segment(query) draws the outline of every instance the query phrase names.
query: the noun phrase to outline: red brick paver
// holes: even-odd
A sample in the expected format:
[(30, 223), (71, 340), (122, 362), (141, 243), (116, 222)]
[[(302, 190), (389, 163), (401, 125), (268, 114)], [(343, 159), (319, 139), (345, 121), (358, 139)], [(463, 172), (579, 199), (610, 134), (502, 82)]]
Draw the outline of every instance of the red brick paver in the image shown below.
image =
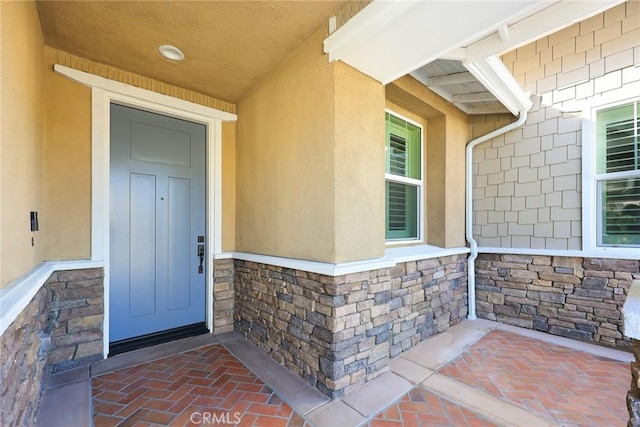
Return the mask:
[(93, 379), (94, 422), (96, 427), (107, 426), (132, 426), (165, 425), (177, 426), (214, 425), (265, 426), (300, 427), (305, 424), (304, 419), (245, 367), (221, 345), (215, 344), (114, 372)]
[[(276, 394), (245, 367), (220, 344), (215, 344), (93, 378), (94, 422), (96, 426), (146, 426), (169, 425), (174, 426), (219, 425), (258, 426), (305, 427), (309, 424)], [(627, 421), (625, 398), (630, 382), (629, 364), (598, 357), (589, 354), (495, 329), (437, 372), (443, 374), (546, 418), (565, 425), (598, 426), (625, 426)], [(417, 426), (491, 426), (495, 425), (482, 416), (420, 387), (415, 388), (367, 422), (368, 427)]]
[(416, 387), (406, 394), (397, 402), (387, 408), (375, 417), (367, 426), (372, 427), (408, 427), (412, 426), (429, 427), (453, 426), (458, 427), (472, 426), (477, 427), (486, 427), (497, 426), (482, 417), (429, 391)]
[(535, 413), (562, 423), (585, 426), (626, 426), (628, 417), (625, 401), (631, 378), (628, 364), (599, 357), (593, 355), (499, 330), (491, 332), (457, 358), (438, 371), (443, 374)]

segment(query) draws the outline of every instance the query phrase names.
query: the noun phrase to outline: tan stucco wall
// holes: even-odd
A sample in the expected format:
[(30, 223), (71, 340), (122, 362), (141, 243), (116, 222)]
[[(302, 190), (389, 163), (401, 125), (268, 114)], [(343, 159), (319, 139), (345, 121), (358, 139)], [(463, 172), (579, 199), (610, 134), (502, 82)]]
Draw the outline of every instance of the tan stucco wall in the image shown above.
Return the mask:
[(235, 234), (236, 213), (235, 209), (236, 203), (236, 122), (224, 122), (222, 128), (222, 181), (223, 185), (222, 192), (222, 228), (223, 232), (222, 239), (222, 251), (235, 251)]
[(456, 109), (452, 111), (455, 107), (451, 106), (446, 115), (446, 152), (444, 165), (446, 178), (445, 191), (445, 212), (446, 216), (445, 231), (445, 247), (457, 247), (466, 245), (465, 232), (465, 146), (470, 139), (468, 119), (467, 115)]
[(447, 216), (446, 209), (446, 196), (447, 192), (446, 183), (447, 173), (445, 161), (446, 149), (446, 126), (447, 122), (445, 114), (441, 114), (429, 120), (429, 132), (427, 135), (427, 147), (426, 152), (427, 158), (426, 175), (427, 185), (426, 214), (428, 219), (427, 228), (427, 243), (442, 247), (446, 246), (446, 236), (447, 232), (445, 225)]
[(457, 247), (465, 245), (464, 226), (465, 183), (464, 178), (465, 145), (469, 140), (469, 121), (467, 115), (411, 77), (405, 76), (386, 86), (386, 97), (388, 104), (402, 108), (426, 120), (428, 124), (426, 135), (426, 212), (427, 224), (426, 243), (442, 247)]
[[(33, 210), (43, 214), (42, 195), (42, 100), (43, 41), (37, 12), (34, 2), (4, 2), (0, 3), (1, 68), (0, 85), (1, 114), (0, 141), (0, 288), (25, 273), (42, 261), (42, 249), (41, 238), (46, 232), (42, 223), (39, 232), (31, 234), (29, 224), (29, 212)], [(32, 235), (36, 239), (35, 246), (30, 245)]]
[(240, 251), (322, 261), (333, 261), (335, 257), (334, 198), (333, 178), (334, 174), (334, 65), (328, 63), (320, 48), (324, 33), (320, 32), (305, 43), (251, 93), (238, 103), (237, 142), (237, 204), (236, 249)]
[(55, 73), (52, 66), (56, 63), (57, 51), (46, 46), (45, 53), (44, 89), (45, 93), (43, 99), (45, 127), (44, 210), (40, 220), (43, 229), (47, 230), (45, 242), (45, 255), (47, 259), (60, 260), (90, 258), (91, 230), (91, 90)]
[(238, 104), (237, 187), (237, 250), (248, 252), (328, 262), (343, 262), (378, 257), (384, 254), (384, 92), (379, 83), (341, 63), (329, 64), (322, 50), (322, 42), (326, 35), (321, 29), (302, 45), (275, 71)]
[(384, 256), (385, 222), (385, 187), (384, 181), (385, 163), (384, 142), (385, 134), (384, 111), (385, 105), (384, 86), (343, 63), (337, 62), (335, 70), (335, 121), (336, 125), (335, 140), (335, 195), (336, 263)]

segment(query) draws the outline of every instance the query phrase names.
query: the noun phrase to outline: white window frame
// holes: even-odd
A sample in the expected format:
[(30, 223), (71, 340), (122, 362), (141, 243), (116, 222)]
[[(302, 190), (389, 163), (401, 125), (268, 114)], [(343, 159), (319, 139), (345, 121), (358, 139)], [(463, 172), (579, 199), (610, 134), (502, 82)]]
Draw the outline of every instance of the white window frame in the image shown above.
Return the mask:
[[(424, 126), (421, 124), (393, 110), (386, 108), (384, 113), (388, 113), (417, 127), (420, 129), (420, 180), (405, 177), (401, 177), (397, 175), (386, 173), (386, 165), (385, 168), (385, 188), (387, 181), (398, 182), (398, 183), (414, 185), (418, 187), (418, 211), (417, 220), (418, 234), (417, 238), (413, 238), (407, 239), (403, 238), (397, 239), (385, 239), (386, 245), (391, 246), (424, 243), (425, 239), (425, 232), (426, 227), (424, 202), (426, 198), (425, 189), (425, 162), (426, 154), (424, 148)], [(387, 214), (387, 207), (385, 202), (385, 217)], [(386, 149), (386, 139), (385, 141), (385, 151)], [(386, 161), (386, 152), (385, 154), (385, 163)], [(386, 224), (385, 226), (385, 235), (386, 233)]]
[[(601, 219), (598, 208), (599, 201), (598, 184), (604, 174), (598, 174), (596, 170), (597, 160), (597, 146), (596, 125), (597, 113), (601, 110), (640, 101), (640, 90), (631, 90), (621, 97), (619, 92), (604, 95), (595, 102), (591, 102), (583, 111), (582, 138), (582, 219), (583, 251), (590, 255), (600, 255), (609, 257), (636, 258), (640, 257), (640, 248), (631, 246), (599, 246), (598, 243), (601, 226)], [(635, 172), (619, 172), (606, 175), (610, 178), (622, 178), (637, 174)]]

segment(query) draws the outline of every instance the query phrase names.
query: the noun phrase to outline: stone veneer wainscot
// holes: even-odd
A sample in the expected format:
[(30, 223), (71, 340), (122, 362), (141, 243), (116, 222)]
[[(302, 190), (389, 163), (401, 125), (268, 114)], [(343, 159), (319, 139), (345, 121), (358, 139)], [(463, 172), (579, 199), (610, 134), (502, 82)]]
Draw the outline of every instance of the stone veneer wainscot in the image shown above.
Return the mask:
[(594, 342), (612, 347), (629, 349), (630, 339), (623, 337), (621, 311), (633, 279), (640, 279), (640, 261), (594, 258), (497, 254), (481, 254), (476, 261), (477, 315), (482, 318), (571, 338)]
[(49, 291), (43, 286), (24, 309), (10, 325), (0, 337), (0, 383), (2, 387), (0, 394), (0, 419), (4, 425), (31, 425), (36, 415), (43, 387), (43, 378), (46, 378), (46, 355), (40, 351), (39, 332), (45, 330), (47, 323), (47, 296)]
[(401, 263), (393, 267), (335, 277), (241, 260), (235, 260), (235, 327), (273, 358), (332, 398), (338, 398), (388, 370), (389, 359), (410, 348), (429, 336), (447, 329), (465, 319), (467, 312), (466, 289), (466, 254)]
[(48, 290), (48, 331), (51, 335), (52, 341), (52, 348), (46, 357), (53, 373), (88, 364), (103, 358), (104, 287), (103, 282), (104, 273), (102, 268), (54, 272), (44, 285)]
[[(3, 386), (0, 396), (0, 419), (4, 425), (33, 425), (36, 417), (42, 391), (46, 385), (48, 373), (61, 371), (78, 366), (85, 365), (102, 358), (103, 290), (103, 268), (98, 268), (54, 272), (0, 337), (0, 382)], [(51, 334), (53, 348), (48, 352), (41, 351), (39, 333)]]

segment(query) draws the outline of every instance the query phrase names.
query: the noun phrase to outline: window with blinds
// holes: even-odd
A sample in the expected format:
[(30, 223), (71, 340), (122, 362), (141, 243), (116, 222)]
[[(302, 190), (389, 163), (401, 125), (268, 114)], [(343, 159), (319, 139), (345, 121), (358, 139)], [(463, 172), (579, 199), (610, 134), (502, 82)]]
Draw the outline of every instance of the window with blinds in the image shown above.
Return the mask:
[(422, 176), (422, 131), (419, 126), (386, 112), (386, 178), (386, 240), (415, 240), (420, 238), (420, 226), (422, 189), (423, 185)]
[(636, 102), (597, 111), (596, 119), (597, 142), (596, 169), (596, 181), (599, 211), (598, 226), (598, 245), (603, 246), (640, 246), (640, 154), (639, 129), (640, 115), (639, 111), (640, 103)]

